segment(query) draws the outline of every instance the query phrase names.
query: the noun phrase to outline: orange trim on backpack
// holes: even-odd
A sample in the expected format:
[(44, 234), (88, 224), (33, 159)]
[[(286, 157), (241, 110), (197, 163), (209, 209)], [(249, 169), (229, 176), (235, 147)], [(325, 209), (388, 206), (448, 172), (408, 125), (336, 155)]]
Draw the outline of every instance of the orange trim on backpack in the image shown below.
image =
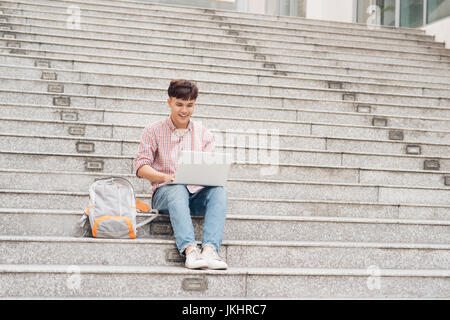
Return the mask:
[(97, 233), (97, 229), (98, 223), (104, 220), (114, 219), (125, 220), (129, 228), (129, 237), (132, 239), (136, 238), (136, 235), (133, 230), (132, 224), (130, 219), (126, 217), (112, 216), (103, 216), (95, 220), (94, 225), (92, 229), (92, 233), (93, 237), (96, 237)]
[(139, 211), (144, 212), (149, 212), (151, 208), (149, 207), (151, 206), (146, 203), (136, 198), (136, 207)]
[(89, 215), (89, 208), (94, 207), (96, 206), (94, 205), (89, 205), (84, 211), (86, 215)]

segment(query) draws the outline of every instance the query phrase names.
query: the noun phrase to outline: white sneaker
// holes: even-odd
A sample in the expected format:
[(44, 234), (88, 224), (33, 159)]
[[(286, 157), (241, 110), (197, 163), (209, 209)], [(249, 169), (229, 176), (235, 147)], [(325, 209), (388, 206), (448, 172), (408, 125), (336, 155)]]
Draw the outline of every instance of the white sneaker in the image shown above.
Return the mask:
[(201, 254), (203, 258), (207, 261), (207, 267), (210, 269), (216, 269), (214, 270), (221, 269), (227, 269), (228, 267), (227, 263), (220, 257), (214, 248), (210, 246), (206, 246), (203, 250)]
[(190, 269), (207, 268), (208, 264), (206, 260), (201, 256), (200, 250), (197, 247), (191, 250), (186, 254), (185, 267)]

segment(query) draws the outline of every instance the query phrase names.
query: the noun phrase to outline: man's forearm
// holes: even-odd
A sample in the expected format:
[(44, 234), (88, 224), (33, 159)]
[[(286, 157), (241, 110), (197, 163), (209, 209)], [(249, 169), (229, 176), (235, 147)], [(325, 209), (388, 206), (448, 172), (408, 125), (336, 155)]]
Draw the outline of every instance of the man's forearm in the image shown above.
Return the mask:
[(154, 169), (150, 166), (149, 165), (145, 165), (138, 169), (137, 174), (140, 177), (148, 180), (151, 182), (157, 183), (161, 183), (171, 181), (173, 181), (174, 177), (172, 175), (168, 175), (160, 172)]

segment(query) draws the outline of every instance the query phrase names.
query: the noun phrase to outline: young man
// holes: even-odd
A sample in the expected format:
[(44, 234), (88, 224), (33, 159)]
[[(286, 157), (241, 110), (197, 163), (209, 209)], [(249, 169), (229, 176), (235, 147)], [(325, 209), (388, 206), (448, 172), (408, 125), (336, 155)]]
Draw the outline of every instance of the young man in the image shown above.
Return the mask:
[[(227, 204), (228, 200), (226, 190), (222, 187), (208, 187), (189, 185), (168, 185), (167, 183), (173, 181), (176, 173), (177, 155), (183, 150), (210, 152), (215, 152), (214, 138), (210, 131), (191, 119), (198, 94), (198, 89), (195, 82), (181, 79), (171, 81), (168, 90), (169, 97), (167, 101), (171, 111), (170, 116), (146, 127), (142, 135), (138, 153), (133, 164), (137, 176), (149, 180), (153, 186), (152, 207), (163, 213), (169, 213), (172, 226), (174, 231), (177, 248), (181, 254), (186, 256), (185, 267), (193, 269), (199, 268), (222, 269), (227, 269), (227, 264), (219, 257), (218, 252), (221, 244), (226, 215)], [(195, 241), (191, 214), (204, 216), (204, 226), (201, 253)]]

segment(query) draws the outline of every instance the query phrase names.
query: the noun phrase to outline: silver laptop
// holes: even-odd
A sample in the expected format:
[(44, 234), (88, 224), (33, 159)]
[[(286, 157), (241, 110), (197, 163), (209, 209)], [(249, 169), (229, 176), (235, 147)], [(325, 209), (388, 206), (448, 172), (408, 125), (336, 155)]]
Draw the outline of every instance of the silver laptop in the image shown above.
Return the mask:
[(167, 184), (183, 184), (209, 186), (224, 186), (226, 183), (231, 164), (232, 164), (232, 155), (227, 153), (205, 152), (182, 151), (178, 157), (177, 168), (174, 181)]

